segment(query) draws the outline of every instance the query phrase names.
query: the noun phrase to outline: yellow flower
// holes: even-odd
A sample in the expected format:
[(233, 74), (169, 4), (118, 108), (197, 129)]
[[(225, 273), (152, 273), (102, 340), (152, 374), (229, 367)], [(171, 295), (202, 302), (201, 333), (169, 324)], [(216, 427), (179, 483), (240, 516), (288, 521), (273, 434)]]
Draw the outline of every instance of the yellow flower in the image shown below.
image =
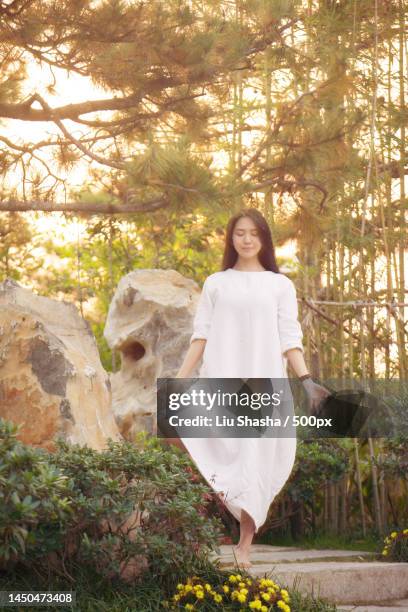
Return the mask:
[(228, 585), (224, 585), (223, 588), (224, 592), (227, 593), (230, 591), (229, 587)]
[(248, 593), (248, 589), (245, 588), (241, 588), (239, 592), (245, 595)]
[(408, 535), (408, 529), (404, 529), (402, 533), (405, 535)]
[(262, 605), (260, 609), (261, 611), (262, 612), (268, 612), (268, 610), (267, 606)]
[(281, 600), (280, 600), (277, 602), (277, 606), (283, 610), (285, 610), (286, 606), (285, 602), (284, 602)]
[(185, 609), (188, 610), (194, 610), (194, 606), (195, 605), (188, 603), (185, 605)]
[(241, 587), (245, 587), (246, 585), (247, 584), (243, 582), (239, 582), (238, 586)]
[(179, 601), (180, 597), (180, 595), (174, 595), (173, 598), (174, 601)]
[(204, 594), (203, 590), (197, 590), (196, 592), (196, 596), (198, 599), (202, 599), (204, 598)]
[(233, 583), (237, 582), (237, 578), (233, 575), (232, 574), (229, 578), (229, 580), (232, 584)]
[(382, 553), (383, 556), (387, 556), (388, 554), (388, 550), (383, 550)]
[(190, 584), (186, 584), (184, 588), (185, 592), (187, 593), (193, 590), (193, 588)]
[(216, 603), (220, 603), (222, 600), (222, 596), (219, 594), (215, 594), (214, 596), (214, 600)]
[(290, 599), (289, 596), (288, 591), (284, 589), (282, 589), (281, 592), (282, 599), (287, 603), (288, 603)]
[(182, 590), (184, 587), (184, 585), (180, 583), (181, 584), (177, 584), (177, 588), (178, 590)]
[(252, 585), (252, 580), (248, 579), (247, 580), (247, 585), (250, 585), (248, 586)]
[(252, 600), (249, 604), (249, 608), (251, 609), (260, 610), (262, 607), (261, 601), (259, 600)]
[(390, 537), (394, 539), (395, 538), (397, 537), (397, 531), (396, 533), (395, 531), (391, 533), (390, 536)]
[(264, 600), (265, 601), (270, 601), (271, 596), (270, 593), (262, 593), (261, 596)]
[(259, 583), (260, 587), (276, 587), (279, 585), (277, 585), (270, 579), (261, 579)]
[(246, 600), (246, 594), (241, 592), (239, 592), (236, 598), (239, 602), (244, 603)]

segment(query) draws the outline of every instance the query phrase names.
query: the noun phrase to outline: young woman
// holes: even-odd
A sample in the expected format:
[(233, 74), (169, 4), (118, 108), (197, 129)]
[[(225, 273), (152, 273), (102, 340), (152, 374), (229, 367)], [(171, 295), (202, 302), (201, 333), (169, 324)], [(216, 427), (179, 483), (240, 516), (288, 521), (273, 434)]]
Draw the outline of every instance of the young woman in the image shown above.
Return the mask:
[[(287, 360), (298, 377), (302, 378), (309, 400), (309, 406), (314, 410), (330, 392), (312, 381), (304, 360), (302, 341), (303, 336), (299, 321), (295, 287), (289, 278), (280, 273), (276, 262), (270, 229), (265, 219), (258, 210), (249, 208), (241, 211), (230, 219), (227, 228), (222, 270), (212, 274), (205, 280), (195, 315), (190, 346), (176, 378), (190, 378), (198, 362), (203, 358), (199, 378), (250, 378), (287, 379)], [(240, 522), (240, 540), (234, 551), (237, 563), (242, 567), (250, 567), (249, 553), (253, 536), (265, 521), (270, 504), (285, 484), (292, 470), (296, 452), (296, 435), (291, 437), (247, 438), (174, 438), (168, 440), (187, 450), (205, 478), (218, 493), (226, 507)]]

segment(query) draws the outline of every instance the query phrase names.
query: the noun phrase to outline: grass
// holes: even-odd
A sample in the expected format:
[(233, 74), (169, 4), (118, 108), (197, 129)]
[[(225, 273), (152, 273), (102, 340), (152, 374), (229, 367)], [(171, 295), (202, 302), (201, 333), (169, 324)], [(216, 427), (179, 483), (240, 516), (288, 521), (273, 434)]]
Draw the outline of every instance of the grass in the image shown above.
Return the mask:
[(367, 534), (366, 537), (356, 534), (348, 534), (343, 536), (331, 534), (321, 534), (305, 536), (300, 540), (293, 539), (290, 533), (277, 534), (273, 533), (267, 533), (257, 539), (255, 543), (260, 544), (268, 544), (274, 546), (292, 546), (297, 548), (310, 549), (355, 550), (373, 552), (378, 552), (382, 546), (382, 538), (374, 533)]
[[(164, 609), (159, 605), (163, 598), (163, 590), (151, 576), (147, 576), (142, 585), (109, 582), (103, 579), (94, 572), (82, 569), (74, 574), (75, 580), (74, 584), (70, 584), (66, 580), (54, 576), (47, 580), (42, 578), (29, 569), (17, 570), (8, 574), (0, 572), (0, 590), (16, 591), (23, 590), (42, 591), (46, 590), (53, 591), (76, 591), (76, 605), (64, 607), (42, 606), (40, 610), (71, 610), (77, 612), (154, 612)], [(21, 611), (38, 611), (38, 607), (25, 606)]]
[[(176, 584), (183, 581), (183, 576), (170, 576), (167, 584), (161, 584), (151, 575), (146, 575), (141, 584), (126, 584), (122, 582), (109, 582), (103, 579), (90, 569), (79, 568), (74, 575), (75, 581), (73, 585), (68, 583), (65, 579), (52, 576), (47, 579), (35, 572), (33, 568), (17, 568), (11, 572), (0, 572), (0, 590), (11, 591), (45, 591), (76, 591), (76, 604), (70, 607), (41, 606), (41, 610), (69, 610), (77, 612), (162, 612), (166, 609), (162, 605), (163, 600), (169, 598), (175, 591)], [(291, 612), (333, 612), (337, 610), (336, 606), (316, 597), (305, 596), (294, 590), (287, 587), (291, 600), (290, 604)], [(204, 567), (202, 572), (196, 573), (214, 586), (221, 584), (231, 573), (227, 571), (222, 572), (215, 566), (209, 564)], [(203, 611), (216, 611), (234, 609), (227, 607), (220, 608), (217, 604), (208, 604), (204, 607), (197, 608)], [(23, 612), (38, 611), (38, 607), (25, 606), (20, 608), (13, 608)], [(10, 608), (0, 608), (0, 610), (5, 610)]]

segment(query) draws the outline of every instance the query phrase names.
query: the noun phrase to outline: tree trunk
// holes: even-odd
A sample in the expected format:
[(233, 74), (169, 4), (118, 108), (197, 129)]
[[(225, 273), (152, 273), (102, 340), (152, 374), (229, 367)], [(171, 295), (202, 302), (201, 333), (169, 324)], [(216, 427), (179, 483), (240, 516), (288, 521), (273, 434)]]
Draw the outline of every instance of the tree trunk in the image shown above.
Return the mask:
[(359, 458), (358, 440), (355, 438), (353, 438), (354, 443), (355, 461), (356, 476), (358, 491), (359, 500), (361, 516), (361, 524), (363, 536), (364, 538), (366, 535), (366, 521), (364, 505), (364, 500), (362, 488), (361, 475), (360, 469)]

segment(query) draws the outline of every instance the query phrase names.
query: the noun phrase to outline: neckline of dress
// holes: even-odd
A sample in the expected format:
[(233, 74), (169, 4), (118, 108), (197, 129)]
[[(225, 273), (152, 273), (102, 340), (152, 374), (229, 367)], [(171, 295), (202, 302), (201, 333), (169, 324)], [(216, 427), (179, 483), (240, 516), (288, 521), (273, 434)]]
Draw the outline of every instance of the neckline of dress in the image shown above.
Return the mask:
[(255, 271), (247, 270), (239, 270), (232, 268), (227, 269), (230, 270), (234, 272), (249, 273), (259, 273), (272, 272), (269, 270), (253, 270)]

